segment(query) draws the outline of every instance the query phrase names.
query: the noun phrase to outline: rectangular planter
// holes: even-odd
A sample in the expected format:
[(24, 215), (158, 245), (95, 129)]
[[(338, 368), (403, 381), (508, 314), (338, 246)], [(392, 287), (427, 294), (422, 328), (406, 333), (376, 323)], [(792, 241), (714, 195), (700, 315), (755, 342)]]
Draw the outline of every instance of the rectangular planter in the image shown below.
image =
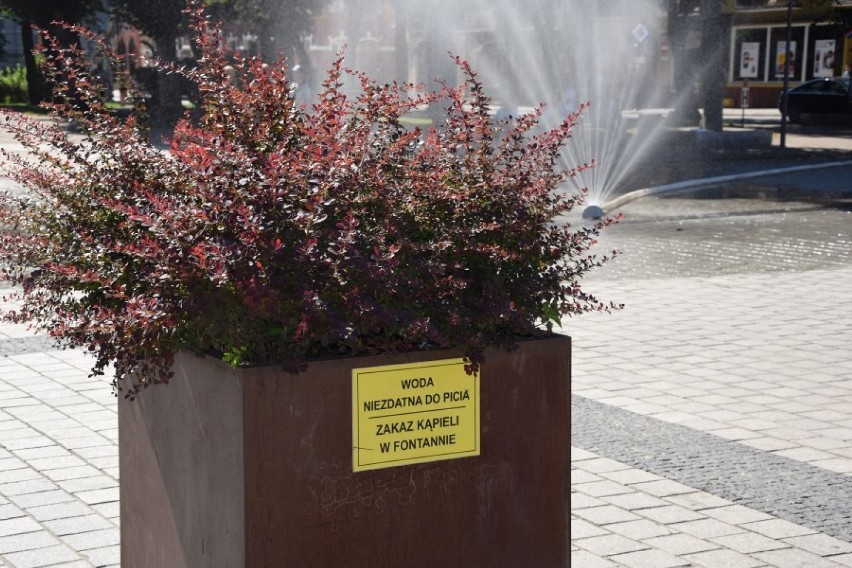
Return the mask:
[(460, 357), (457, 351), (449, 350), (313, 361), (297, 375), (273, 367), (234, 369), (214, 359), (179, 354), (171, 384), (147, 389), (133, 402), (119, 401), (122, 568), (352, 567), (560, 567), (569, 565), (570, 453), (570, 338), (557, 336), (548, 339), (525, 341), (512, 351), (488, 349), (480, 378), (481, 455), (353, 473), (352, 410), (352, 369)]

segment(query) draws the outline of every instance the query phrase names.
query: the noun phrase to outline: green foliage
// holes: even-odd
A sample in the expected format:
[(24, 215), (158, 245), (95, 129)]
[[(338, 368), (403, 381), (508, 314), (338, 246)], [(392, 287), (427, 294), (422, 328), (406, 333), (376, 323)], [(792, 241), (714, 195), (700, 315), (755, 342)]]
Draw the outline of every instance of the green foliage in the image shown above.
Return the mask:
[[(561, 317), (613, 308), (581, 290), (579, 278), (608, 259), (588, 252), (610, 219), (576, 229), (557, 221), (583, 199), (564, 190), (564, 183), (590, 164), (563, 170), (558, 159), (581, 114), (570, 114), (560, 126), (545, 132), (537, 125), (542, 109), (495, 126), (490, 115), (490, 100), (467, 62), (455, 59), (464, 84), (432, 93), (417, 92), (412, 84), (377, 84), (367, 76), (344, 69), (341, 55), (329, 70), (315, 103), (307, 108), (296, 103), (286, 61), (235, 60), (233, 77), (219, 28), (206, 19), (197, 1), (190, 10), (201, 57), (195, 69), (165, 67), (197, 85), (200, 120), (179, 122), (167, 153), (149, 142), (142, 98), (131, 90), (129, 100), (138, 102), (137, 112), (123, 121), (106, 110), (84, 54), (46, 37), (46, 75), (56, 92), (55, 115), (77, 124), (82, 141), (57, 125), (10, 114), (5, 125), (29, 151), (27, 158), (4, 153), (6, 173), (29, 191), (23, 195), (0, 195), (0, 215), (7, 227), (0, 235), (0, 278), (21, 287), (18, 310), (1, 314), (7, 321), (32, 322), (69, 344), (87, 348), (96, 356), (95, 373), (114, 365), (116, 387), (131, 396), (150, 384), (168, 381), (175, 352), (183, 350), (217, 355), (232, 364), (294, 364), (318, 356), (376, 353), (452, 346), (462, 348), (475, 370), (487, 345), (510, 345), (521, 337), (546, 336)], [(446, 110), (442, 122), (427, 130), (406, 128), (402, 118), (430, 103)], [(361, 84), (355, 95), (342, 87), (347, 73)], [(99, 44), (108, 60), (115, 60), (103, 43)]]
[(26, 69), (19, 64), (13, 67), (8, 67), (0, 71), (0, 101), (6, 104), (13, 103), (24, 103), (28, 102), (28, 94), (27, 90), (28, 86)]

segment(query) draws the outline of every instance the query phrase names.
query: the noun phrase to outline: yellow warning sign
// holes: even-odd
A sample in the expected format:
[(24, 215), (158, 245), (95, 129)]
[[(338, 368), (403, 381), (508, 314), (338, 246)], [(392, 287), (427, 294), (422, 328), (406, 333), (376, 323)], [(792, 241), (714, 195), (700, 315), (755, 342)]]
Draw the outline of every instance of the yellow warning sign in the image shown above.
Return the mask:
[(353, 471), (360, 471), (480, 455), (480, 439), (479, 375), (468, 375), (464, 369), (464, 360), (462, 358), (418, 363), (353, 369)]

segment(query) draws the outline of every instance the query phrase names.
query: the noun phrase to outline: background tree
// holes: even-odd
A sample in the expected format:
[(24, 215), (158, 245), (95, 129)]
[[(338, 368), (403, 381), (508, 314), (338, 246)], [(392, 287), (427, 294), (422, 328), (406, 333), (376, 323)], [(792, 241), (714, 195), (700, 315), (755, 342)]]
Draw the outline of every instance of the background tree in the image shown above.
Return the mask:
[(268, 60), (276, 58), (282, 50), (287, 57), (297, 59), (307, 80), (313, 83), (315, 74), (308, 52), (307, 37), (311, 32), (314, 20), (328, 4), (328, 0), (224, 0), (230, 4), (230, 9), (239, 22), (244, 24), (257, 33), (261, 55)]
[(667, 0), (668, 24), (668, 33), (675, 56), (674, 81), (676, 92), (675, 112), (678, 119), (686, 124), (697, 125), (700, 118), (699, 109), (703, 109), (705, 129), (721, 131), (723, 126), (722, 115), (725, 81), (726, 43), (718, 40), (726, 36), (730, 15), (724, 8), (724, 2), (720, 0)]
[[(178, 63), (176, 44), (177, 38), (187, 32), (187, 22), (183, 11), (186, 5), (185, 0), (110, 0), (114, 16), (122, 21), (135, 27), (153, 39), (156, 46), (155, 55), (164, 62)], [(157, 122), (169, 124), (177, 119), (183, 112), (181, 104), (181, 78), (173, 74), (158, 74), (152, 97), (151, 119)]]
[(47, 30), (61, 39), (63, 44), (69, 44), (78, 41), (76, 34), (60, 27), (54, 26), (52, 22), (61, 21), (73, 24), (93, 24), (94, 15), (105, 8), (101, 0), (64, 0), (60, 2), (53, 0), (0, 0), (0, 10), (20, 23), (27, 79), (29, 103), (35, 105), (42, 101), (46, 95), (42, 79), (33, 54), (33, 25)]
[[(721, 48), (719, 39), (726, 37), (728, 28), (728, 19), (722, 10), (722, 3), (718, 0), (701, 0), (701, 52), (705, 58), (705, 66), (699, 79), (699, 84), (701, 89), (700, 98), (704, 114), (705, 129), (719, 132), (723, 131), (723, 104), (725, 84), (725, 63), (728, 50)], [(727, 41), (721, 44), (727, 46)]]

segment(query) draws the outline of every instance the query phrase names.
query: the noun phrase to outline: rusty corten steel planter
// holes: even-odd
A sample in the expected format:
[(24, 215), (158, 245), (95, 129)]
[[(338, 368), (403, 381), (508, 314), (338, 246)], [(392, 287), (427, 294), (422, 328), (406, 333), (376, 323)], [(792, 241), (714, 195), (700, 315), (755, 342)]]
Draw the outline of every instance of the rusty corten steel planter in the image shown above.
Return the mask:
[(274, 367), (233, 369), (215, 359), (179, 354), (171, 384), (147, 389), (133, 402), (119, 401), (122, 568), (127, 568), (416, 567), (561, 567), (569, 565), (570, 451), (570, 338), (559, 337), (521, 342), (515, 351), (488, 350), (481, 372), (481, 456), (352, 473), (352, 369), (459, 357), (456, 350), (312, 361), (302, 373), (293, 375)]

